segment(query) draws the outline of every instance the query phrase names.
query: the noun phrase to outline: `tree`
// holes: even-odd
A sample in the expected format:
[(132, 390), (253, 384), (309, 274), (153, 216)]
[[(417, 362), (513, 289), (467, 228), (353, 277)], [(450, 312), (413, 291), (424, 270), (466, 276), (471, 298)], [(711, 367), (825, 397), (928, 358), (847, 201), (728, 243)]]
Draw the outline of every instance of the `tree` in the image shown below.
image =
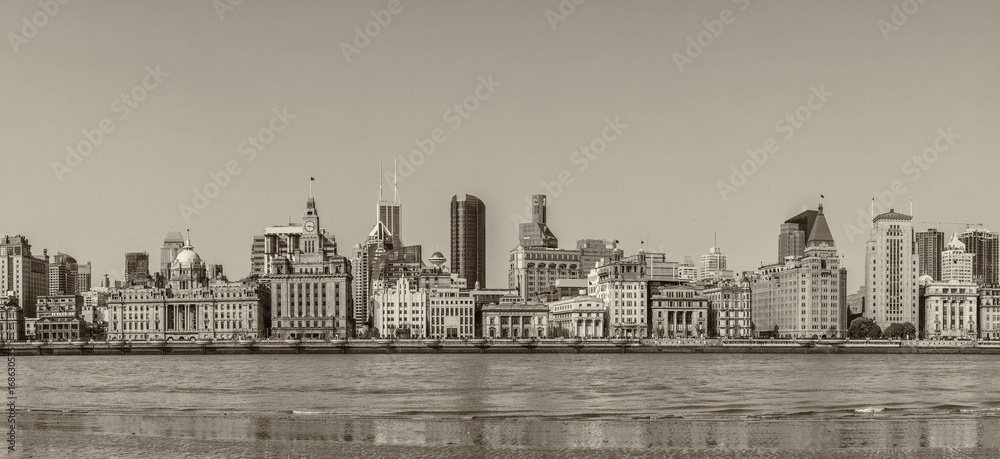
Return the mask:
[(911, 322), (907, 322), (902, 324), (902, 335), (904, 338), (911, 339), (915, 338), (917, 335), (917, 331), (915, 326)]
[(861, 339), (868, 338), (877, 339), (882, 336), (882, 329), (869, 318), (861, 317), (853, 320), (850, 325), (848, 331), (848, 337), (855, 339)]
[(899, 339), (903, 334), (903, 328), (902, 324), (893, 322), (886, 328), (883, 332), (884, 337), (888, 339)]

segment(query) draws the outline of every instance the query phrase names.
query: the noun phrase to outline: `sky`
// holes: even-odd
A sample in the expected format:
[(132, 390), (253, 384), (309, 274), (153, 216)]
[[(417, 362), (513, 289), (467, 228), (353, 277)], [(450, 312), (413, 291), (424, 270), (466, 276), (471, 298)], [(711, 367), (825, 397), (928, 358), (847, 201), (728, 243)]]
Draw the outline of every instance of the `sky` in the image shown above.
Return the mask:
[(4, 140), (0, 234), (27, 235), (36, 253), (61, 251), (93, 263), (95, 286), (102, 273), (121, 278), (125, 252), (148, 251), (155, 267), (167, 231), (190, 229), (193, 246), (206, 261), (223, 264), (230, 279), (249, 274), (252, 237), (268, 226), (301, 221), (311, 178), (322, 226), (334, 235), (344, 256), (373, 226), (380, 179), (390, 193), (395, 160), (405, 243), (449, 255), (449, 205), (452, 195), (468, 193), (483, 199), (488, 209), (488, 287), (507, 287), (507, 253), (517, 245), (517, 224), (531, 194), (548, 194), (548, 223), (564, 248), (583, 238), (616, 239), (628, 255), (644, 247), (678, 259), (707, 253), (716, 237), (730, 268), (739, 272), (777, 261), (778, 226), (786, 219), (822, 201), (853, 292), (861, 283), (872, 196), (908, 214), (911, 200), (917, 229), (936, 227), (950, 234), (973, 223), (1000, 230), (992, 190), (1000, 145), (999, 2), (986, 0), (943, 3), (890, 0), (838, 1), (557, 1), (308, 1), (216, 0), (59, 2), (0, 1), (0, 29), (8, 39), (0, 53), (0, 134)]

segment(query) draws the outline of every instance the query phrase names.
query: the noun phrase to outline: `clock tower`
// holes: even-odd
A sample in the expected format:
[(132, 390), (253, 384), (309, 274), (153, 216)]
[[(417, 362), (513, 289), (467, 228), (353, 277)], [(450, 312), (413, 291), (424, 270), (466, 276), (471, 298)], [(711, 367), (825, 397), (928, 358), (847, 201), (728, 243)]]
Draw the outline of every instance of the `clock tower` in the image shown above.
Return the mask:
[(323, 257), (324, 250), (323, 243), (324, 239), (320, 232), (319, 219), (318, 213), (315, 206), (314, 198), (310, 197), (307, 202), (307, 205), (303, 217), (303, 223), (299, 249), (301, 250), (302, 261), (309, 262), (321, 262)]

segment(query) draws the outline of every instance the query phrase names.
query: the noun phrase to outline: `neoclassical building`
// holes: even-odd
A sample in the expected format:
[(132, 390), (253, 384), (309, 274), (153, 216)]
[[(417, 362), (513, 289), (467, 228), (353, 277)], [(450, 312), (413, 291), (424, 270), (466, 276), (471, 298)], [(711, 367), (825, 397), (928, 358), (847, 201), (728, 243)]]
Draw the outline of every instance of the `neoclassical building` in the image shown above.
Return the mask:
[(523, 302), (517, 297), (510, 297), (504, 296), (499, 303), (492, 303), (482, 307), (483, 332), (484, 337), (501, 339), (520, 338), (547, 338), (548, 316), (549, 309), (545, 304), (538, 302)]
[(930, 338), (976, 338), (978, 334), (977, 322), (978, 316), (978, 302), (979, 296), (977, 283), (963, 283), (956, 280), (945, 282), (930, 282), (924, 275), (921, 280), (924, 285), (924, 325), (925, 335)]
[(605, 338), (607, 308), (604, 302), (598, 298), (591, 296), (578, 296), (549, 303), (549, 323), (553, 330), (560, 329), (565, 336), (587, 338)]
[(661, 286), (659, 291), (650, 297), (650, 331), (652, 336), (675, 338), (698, 337), (707, 334), (709, 313), (708, 300), (703, 294), (702, 289), (694, 286), (686, 285)]
[(257, 338), (263, 336), (266, 320), (264, 307), (267, 289), (255, 281), (214, 283), (210, 285), (205, 264), (188, 239), (183, 249), (171, 264), (169, 288), (139, 288), (110, 290), (107, 302), (108, 339), (140, 340), (147, 339), (181, 340)]

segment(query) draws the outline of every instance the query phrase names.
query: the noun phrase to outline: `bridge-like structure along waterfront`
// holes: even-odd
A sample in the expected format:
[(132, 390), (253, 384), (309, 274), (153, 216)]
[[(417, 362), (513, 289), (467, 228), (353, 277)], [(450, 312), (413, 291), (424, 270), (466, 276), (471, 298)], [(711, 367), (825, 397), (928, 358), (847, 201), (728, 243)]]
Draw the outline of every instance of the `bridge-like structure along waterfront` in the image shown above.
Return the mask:
[(0, 342), (0, 351), (18, 356), (46, 355), (151, 355), (244, 354), (319, 354), (466, 353), (492, 354), (497, 353), (768, 353), (813, 354), (1000, 354), (1000, 341), (959, 340), (955, 341), (925, 340), (852, 340), (662, 339), (597, 339), (559, 338), (554, 339), (383, 339), (275, 340), (271, 339), (166, 341), (162, 340), (42, 341)]

